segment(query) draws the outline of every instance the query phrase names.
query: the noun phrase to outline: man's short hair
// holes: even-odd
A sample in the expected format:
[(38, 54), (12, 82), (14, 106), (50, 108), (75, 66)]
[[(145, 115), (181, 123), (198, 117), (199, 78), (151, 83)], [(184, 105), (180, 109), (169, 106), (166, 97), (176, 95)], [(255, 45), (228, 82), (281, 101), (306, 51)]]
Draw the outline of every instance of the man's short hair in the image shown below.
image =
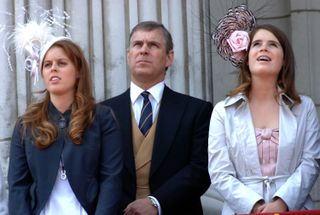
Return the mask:
[(163, 33), (165, 41), (166, 51), (168, 54), (169, 52), (169, 51), (173, 50), (173, 44), (172, 37), (169, 31), (165, 28), (163, 24), (153, 21), (144, 21), (139, 23), (132, 29), (132, 30), (129, 37), (129, 43), (131, 40), (131, 38), (133, 34), (137, 31), (141, 30), (146, 31), (151, 31), (156, 29), (160, 29)]

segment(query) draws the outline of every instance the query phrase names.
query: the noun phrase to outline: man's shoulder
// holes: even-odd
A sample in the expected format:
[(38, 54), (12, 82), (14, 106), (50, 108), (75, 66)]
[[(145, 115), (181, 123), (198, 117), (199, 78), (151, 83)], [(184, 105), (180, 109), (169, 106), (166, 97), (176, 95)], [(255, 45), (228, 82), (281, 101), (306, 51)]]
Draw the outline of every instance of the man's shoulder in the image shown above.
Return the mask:
[(110, 106), (119, 105), (123, 104), (127, 97), (130, 98), (130, 97), (127, 91), (123, 92), (122, 94), (112, 97), (101, 102), (100, 103), (100, 104)]
[(212, 103), (203, 99), (199, 98), (189, 95), (175, 91), (169, 88), (168, 88), (170, 92), (170, 94), (174, 96), (176, 101), (181, 101), (190, 102), (196, 105), (197, 104), (202, 105), (206, 104), (208, 105), (212, 105)]

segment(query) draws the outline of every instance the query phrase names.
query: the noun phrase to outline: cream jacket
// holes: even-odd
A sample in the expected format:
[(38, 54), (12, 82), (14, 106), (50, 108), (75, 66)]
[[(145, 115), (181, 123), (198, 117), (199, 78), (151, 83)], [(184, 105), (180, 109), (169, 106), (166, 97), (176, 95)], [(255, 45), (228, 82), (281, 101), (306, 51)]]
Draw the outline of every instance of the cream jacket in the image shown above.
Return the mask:
[(313, 208), (313, 204), (309, 194), (319, 174), (320, 154), (320, 137), (319, 124), (315, 107), (311, 99), (305, 96), (301, 96), (301, 104), (295, 106), (290, 108), (293, 104), (291, 99), (283, 93), (280, 97), (279, 136), (279, 146), (275, 177), (262, 177), (259, 161), (255, 134), (248, 102), (247, 98), (242, 94), (237, 95), (227, 98), (216, 105), (212, 113), (209, 132), (209, 142), (208, 149), (209, 171), (212, 183), (215, 189), (224, 197), (225, 201), (222, 213), (224, 215), (239, 213), (250, 213), (254, 204), (259, 200), (264, 199), (267, 203), (275, 196), (280, 197), (285, 201), (288, 206), (289, 210), (309, 209)]

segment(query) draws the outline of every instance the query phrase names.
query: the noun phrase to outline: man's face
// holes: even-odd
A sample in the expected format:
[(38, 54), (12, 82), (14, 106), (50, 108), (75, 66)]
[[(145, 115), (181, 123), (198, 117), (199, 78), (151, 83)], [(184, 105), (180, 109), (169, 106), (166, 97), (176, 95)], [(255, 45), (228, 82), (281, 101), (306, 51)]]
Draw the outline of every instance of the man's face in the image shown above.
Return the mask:
[(166, 44), (163, 33), (160, 29), (156, 29), (149, 31), (139, 30), (135, 32), (132, 36), (130, 41), (130, 45), (127, 51), (127, 59), (132, 81), (143, 89), (147, 89), (165, 79), (166, 67), (168, 67), (172, 64), (173, 60), (173, 50), (169, 51), (169, 53), (166, 52)]

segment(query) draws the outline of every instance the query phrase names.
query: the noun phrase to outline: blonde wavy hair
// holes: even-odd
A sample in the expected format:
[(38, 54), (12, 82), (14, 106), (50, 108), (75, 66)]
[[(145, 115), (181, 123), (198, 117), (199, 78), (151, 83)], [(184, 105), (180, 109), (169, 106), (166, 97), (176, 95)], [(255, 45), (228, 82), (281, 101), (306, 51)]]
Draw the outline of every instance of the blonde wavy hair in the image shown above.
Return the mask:
[[(74, 144), (81, 144), (85, 129), (92, 123), (94, 116), (94, 111), (95, 101), (92, 92), (92, 82), (88, 63), (80, 47), (70, 40), (59, 40), (52, 45), (49, 50), (53, 47), (58, 47), (62, 48), (67, 56), (72, 62), (79, 73), (79, 77), (76, 82), (74, 100), (71, 106), (71, 112), (70, 121), (68, 129), (68, 135)], [(56, 139), (58, 135), (58, 129), (56, 125), (49, 121), (48, 116), (48, 107), (50, 100), (50, 96), (47, 90), (42, 91), (45, 95), (43, 100), (39, 102), (30, 104), (21, 119), (22, 127), (25, 136), (27, 129), (30, 131), (35, 141), (35, 145), (39, 148), (46, 148), (52, 144)], [(41, 66), (41, 72), (43, 67), (43, 62)]]

